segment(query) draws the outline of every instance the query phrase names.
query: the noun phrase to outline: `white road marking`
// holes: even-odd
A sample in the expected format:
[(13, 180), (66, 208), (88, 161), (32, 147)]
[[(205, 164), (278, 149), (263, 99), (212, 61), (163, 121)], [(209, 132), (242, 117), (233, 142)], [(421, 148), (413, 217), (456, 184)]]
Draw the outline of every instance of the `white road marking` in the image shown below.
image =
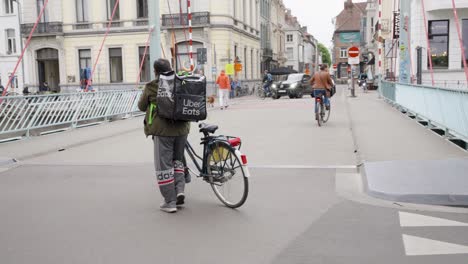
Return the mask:
[(468, 226), (468, 223), (466, 223), (455, 221), (439, 218), (410, 213), (404, 212), (399, 212), (400, 224), (403, 227), (441, 227), (454, 226), (452, 227), (459, 226)]
[(468, 254), (468, 246), (461, 245), (444, 242), (435, 240), (413, 236), (403, 234), (403, 239), (405, 250), (407, 256), (415, 256), (438, 255), (461, 254)]
[(318, 166), (308, 165), (249, 165), (249, 168), (262, 169), (357, 169), (357, 165), (343, 165), (339, 166), (331, 165)]

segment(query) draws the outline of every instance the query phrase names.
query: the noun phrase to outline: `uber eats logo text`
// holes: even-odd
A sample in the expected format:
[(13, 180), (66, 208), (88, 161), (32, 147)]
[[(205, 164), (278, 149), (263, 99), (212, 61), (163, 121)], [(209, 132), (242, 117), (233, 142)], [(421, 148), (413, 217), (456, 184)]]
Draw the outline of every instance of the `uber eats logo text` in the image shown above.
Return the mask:
[(183, 109), (182, 113), (185, 115), (198, 116), (202, 115), (199, 109), (202, 107), (202, 103), (200, 102), (195, 102), (189, 99), (184, 99), (183, 102)]
[(172, 96), (172, 95), (169, 91), (169, 89), (161, 87), (162, 88), (158, 89), (158, 95), (157, 95), (158, 97), (171, 98)]

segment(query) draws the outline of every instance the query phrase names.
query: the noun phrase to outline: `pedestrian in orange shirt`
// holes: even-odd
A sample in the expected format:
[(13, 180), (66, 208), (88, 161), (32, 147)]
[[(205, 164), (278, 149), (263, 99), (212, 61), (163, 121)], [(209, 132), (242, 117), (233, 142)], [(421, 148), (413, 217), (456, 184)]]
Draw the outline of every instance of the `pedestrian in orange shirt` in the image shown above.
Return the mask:
[(218, 85), (219, 89), (219, 97), (221, 110), (222, 110), (229, 107), (229, 102), (230, 82), (229, 78), (226, 74), (224, 70), (223, 69), (217, 79), (216, 84)]

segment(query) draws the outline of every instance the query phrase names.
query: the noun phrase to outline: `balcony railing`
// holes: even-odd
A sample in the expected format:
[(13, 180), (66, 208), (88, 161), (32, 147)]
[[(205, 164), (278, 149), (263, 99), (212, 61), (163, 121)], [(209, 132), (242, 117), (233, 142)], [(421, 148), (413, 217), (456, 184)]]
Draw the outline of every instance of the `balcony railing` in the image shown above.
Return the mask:
[[(168, 28), (171, 27), (177, 27), (188, 26), (188, 15), (189, 14), (186, 13), (182, 14), (163, 14), (162, 17), (162, 27)], [(210, 13), (208, 12), (194, 12), (196, 13), (192, 13), (192, 25), (194, 26), (198, 26), (210, 24)]]
[[(111, 22), (110, 26), (111, 28), (115, 28), (122, 27), (123, 23), (122, 21), (113, 21), (115, 22)], [(106, 28), (108, 27), (109, 23), (110, 22), (105, 22), (104, 24), (103, 22), (103, 27)]]
[(77, 30), (81, 30), (90, 29), (92, 26), (92, 24), (84, 22), (85, 23), (78, 23), (74, 25), (73, 24), (73, 29)]
[(148, 26), (148, 19), (144, 18), (146, 19), (139, 19), (134, 21), (134, 26)]
[[(63, 23), (61, 22), (47, 22), (45, 23), (39, 23), (33, 35), (33, 36), (48, 35), (59, 35), (63, 34)], [(34, 23), (30, 23), (26, 24), (22, 24), (21, 27), (21, 31), (22, 35), (29, 35), (34, 26)]]

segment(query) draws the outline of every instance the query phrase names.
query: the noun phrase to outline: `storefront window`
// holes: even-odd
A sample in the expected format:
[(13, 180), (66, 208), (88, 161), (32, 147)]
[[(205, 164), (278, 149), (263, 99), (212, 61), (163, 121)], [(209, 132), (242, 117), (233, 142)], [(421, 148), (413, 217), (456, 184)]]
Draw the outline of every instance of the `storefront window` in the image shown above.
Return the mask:
[(429, 38), (431, 49), (430, 53), (432, 62), (432, 66), (435, 68), (448, 68), (449, 56), (449, 20), (442, 20), (440, 21), (429, 21)]

